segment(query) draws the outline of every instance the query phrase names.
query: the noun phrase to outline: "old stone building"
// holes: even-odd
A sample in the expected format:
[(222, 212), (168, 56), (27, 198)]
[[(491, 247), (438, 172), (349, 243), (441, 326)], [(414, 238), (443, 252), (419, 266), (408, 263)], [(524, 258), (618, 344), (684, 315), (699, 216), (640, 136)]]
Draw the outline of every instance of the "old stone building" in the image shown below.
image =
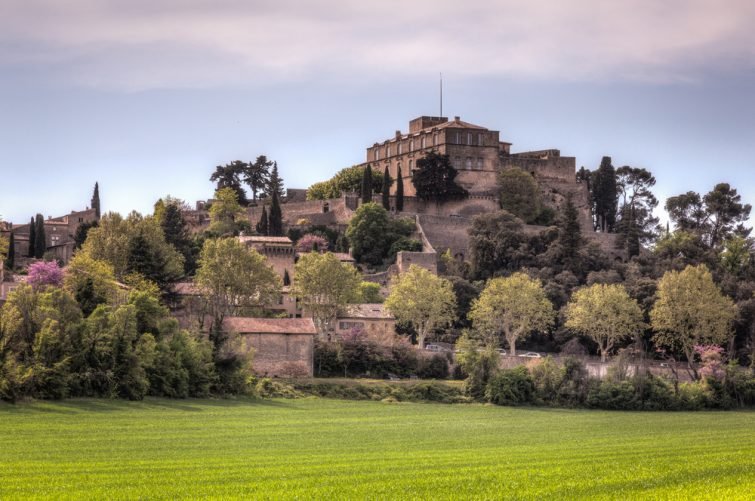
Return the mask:
[(269, 263), (280, 277), (285, 286), (293, 283), (296, 252), (294, 245), (291, 239), (287, 237), (263, 236), (255, 235), (253, 236), (242, 236), (238, 237), (240, 242), (250, 248), (255, 250), (267, 258)]
[(350, 305), (345, 311), (338, 315), (336, 326), (336, 334), (341, 335), (348, 333), (355, 329), (371, 334), (391, 334), (395, 333), (395, 318), (387, 310), (383, 304), (378, 303), (374, 304), (358, 304)]
[[(46, 245), (46, 254), (52, 258), (67, 263), (72, 256), (75, 246), (75, 236), (78, 229), (82, 224), (90, 224), (97, 221), (96, 209), (87, 209), (80, 211), (73, 211), (69, 214), (58, 217), (48, 217), (44, 222)], [(13, 229), (15, 244), (16, 260), (22, 259), (28, 255), (29, 245), (30, 223), (19, 225), (14, 225)]]
[(314, 337), (317, 333), (312, 318), (286, 319), (256, 318), (230, 317), (225, 319), (223, 326), (227, 332), (239, 334), (241, 341), (241, 349), (253, 353), (252, 366), (255, 373), (261, 376), (282, 377), (312, 377), (314, 365)]

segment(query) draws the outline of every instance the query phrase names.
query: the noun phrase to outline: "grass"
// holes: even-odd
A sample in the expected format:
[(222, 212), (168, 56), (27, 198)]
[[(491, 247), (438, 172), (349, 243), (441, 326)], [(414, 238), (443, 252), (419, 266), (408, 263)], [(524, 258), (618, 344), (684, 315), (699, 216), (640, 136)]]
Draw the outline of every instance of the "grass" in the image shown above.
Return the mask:
[(86, 499), (206, 497), (217, 498), (370, 498), (423, 498), (427, 499), (484, 498), (554, 499), (559, 498), (753, 499), (755, 480), (755, 412), (637, 413), (493, 407), (480, 405), (398, 404), (317, 399), (257, 401), (169, 400), (151, 399), (137, 403), (97, 400), (77, 400), (0, 406), (0, 499), (27, 498)]

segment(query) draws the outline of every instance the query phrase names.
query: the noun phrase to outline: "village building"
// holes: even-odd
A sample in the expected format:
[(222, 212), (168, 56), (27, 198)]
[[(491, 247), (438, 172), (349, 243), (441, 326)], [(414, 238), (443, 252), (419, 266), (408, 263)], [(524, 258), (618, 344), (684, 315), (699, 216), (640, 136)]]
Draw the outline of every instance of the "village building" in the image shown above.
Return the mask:
[(248, 247), (255, 250), (267, 258), (268, 262), (280, 277), (284, 285), (289, 285), (293, 283), (294, 275), (294, 268), (296, 257), (296, 251), (293, 243), (291, 239), (287, 237), (252, 235), (254, 236), (239, 236), (239, 241)]
[(253, 370), (258, 376), (277, 377), (312, 377), (314, 372), (314, 338), (317, 333), (313, 320), (309, 318), (290, 319), (229, 317), (225, 319), (223, 325), (225, 332), (239, 334), (241, 350), (253, 354), (252, 365)]
[(395, 333), (395, 319), (381, 303), (350, 304), (342, 313), (338, 315), (336, 325), (336, 334), (339, 335), (347, 334), (355, 330), (370, 334), (377, 334), (382, 335)]

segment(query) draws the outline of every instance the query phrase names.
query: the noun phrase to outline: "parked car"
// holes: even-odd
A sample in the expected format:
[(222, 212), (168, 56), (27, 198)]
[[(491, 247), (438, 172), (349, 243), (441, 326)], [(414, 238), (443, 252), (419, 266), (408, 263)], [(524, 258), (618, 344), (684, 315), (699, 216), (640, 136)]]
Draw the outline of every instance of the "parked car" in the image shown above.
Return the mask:
[(527, 352), (523, 353), (516, 355), (520, 357), (533, 358), (542, 358), (540, 354), (536, 352)]
[(506, 349), (500, 348), (496, 350), (500, 355), (504, 356), (507, 355)]
[(425, 346), (425, 350), (435, 352), (449, 352), (452, 351), (448, 348), (435, 344), (428, 344)]

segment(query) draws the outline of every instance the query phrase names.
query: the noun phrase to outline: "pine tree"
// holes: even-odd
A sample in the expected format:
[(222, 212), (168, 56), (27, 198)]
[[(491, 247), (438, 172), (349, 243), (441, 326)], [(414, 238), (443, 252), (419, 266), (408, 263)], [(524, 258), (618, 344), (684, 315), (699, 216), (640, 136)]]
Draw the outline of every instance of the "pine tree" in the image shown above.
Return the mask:
[(263, 206), (261, 216), (259, 221), (256, 226), (256, 232), (260, 235), (266, 236), (269, 235), (269, 223), (268, 214), (265, 206)]
[(273, 162), (271, 171), (269, 177), (267, 193), (271, 196), (276, 192), (279, 198), (283, 196), (283, 187), (284, 189), (283, 179), (279, 175), (278, 167), (277, 166), (277, 162)]
[(98, 183), (96, 181), (93, 194), (91, 201), (91, 208), (96, 210), (96, 219), (99, 220), (101, 215), (100, 202)]
[(282, 214), (278, 196), (278, 193), (274, 191), (272, 195), (272, 200), (270, 212), (268, 220), (269, 236), (283, 236), (282, 218)]
[(46, 238), (44, 224), (44, 218), (41, 214), (37, 214), (35, 224), (34, 254), (34, 258), (40, 259), (44, 256), (47, 247), (46, 242)]
[(401, 168), (399, 165), (397, 172), (397, 178), (396, 201), (396, 211), (400, 212), (403, 211), (404, 201), (404, 188)]
[(363, 171), (361, 191), (362, 203), (367, 203), (372, 202), (373, 185), (372, 174), (372, 169), (370, 166), (366, 166)]
[(386, 165), (384, 172), (383, 178), (382, 193), (382, 205), (386, 210), (390, 210), (390, 187), (391, 181), (389, 171)]
[(29, 235), (28, 244), (27, 257), (32, 258), (35, 256), (35, 251), (36, 229), (36, 225), (34, 217), (32, 217), (29, 224)]
[(7, 268), (12, 270), (15, 265), (15, 240), (14, 233), (12, 230), (9, 237), (9, 245), (8, 252), (6, 260)]

